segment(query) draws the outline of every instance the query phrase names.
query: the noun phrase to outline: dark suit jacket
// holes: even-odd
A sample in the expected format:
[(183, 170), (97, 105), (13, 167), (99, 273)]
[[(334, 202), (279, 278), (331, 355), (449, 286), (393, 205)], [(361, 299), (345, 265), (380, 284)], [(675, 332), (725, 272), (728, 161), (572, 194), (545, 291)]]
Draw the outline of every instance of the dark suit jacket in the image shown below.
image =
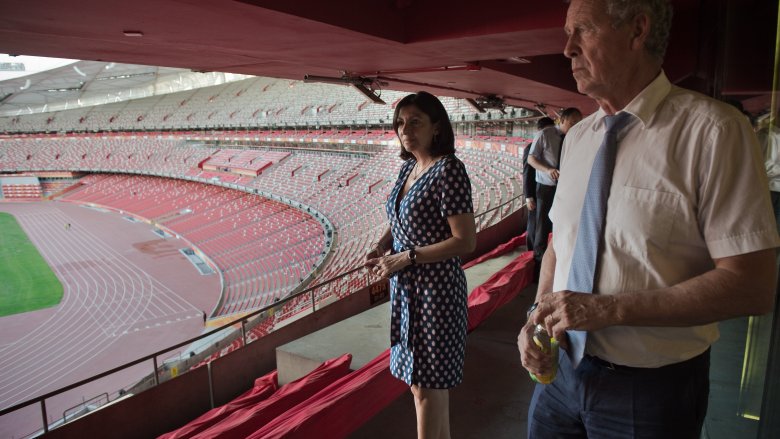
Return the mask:
[(536, 198), (536, 169), (528, 163), (528, 157), (531, 147), (531, 143), (529, 143), (524, 150), (522, 158), (523, 168), (523, 186), (524, 196), (527, 198)]

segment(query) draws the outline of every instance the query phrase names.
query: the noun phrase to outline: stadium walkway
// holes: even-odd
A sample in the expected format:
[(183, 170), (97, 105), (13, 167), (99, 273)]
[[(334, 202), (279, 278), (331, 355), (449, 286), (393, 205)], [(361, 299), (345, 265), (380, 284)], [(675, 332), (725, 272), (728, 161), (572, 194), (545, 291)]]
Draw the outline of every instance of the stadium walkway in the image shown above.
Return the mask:
[[(516, 439), (526, 437), (526, 425), (527, 411), (533, 389), (533, 383), (521, 365), (516, 345), (516, 336), (525, 319), (525, 311), (532, 302), (536, 291), (536, 284), (531, 284), (513, 300), (498, 310), (467, 337), (466, 360), (463, 383), (450, 393), (451, 434), (453, 438), (462, 439)], [(405, 392), (400, 398), (351, 435), (350, 439), (389, 439), (416, 437), (415, 410), (411, 392)], [(466, 270), (469, 291), (484, 282), (493, 274), (518, 256), (522, 252), (517, 251), (487, 261)], [(389, 324), (389, 305), (383, 305), (387, 319)]]

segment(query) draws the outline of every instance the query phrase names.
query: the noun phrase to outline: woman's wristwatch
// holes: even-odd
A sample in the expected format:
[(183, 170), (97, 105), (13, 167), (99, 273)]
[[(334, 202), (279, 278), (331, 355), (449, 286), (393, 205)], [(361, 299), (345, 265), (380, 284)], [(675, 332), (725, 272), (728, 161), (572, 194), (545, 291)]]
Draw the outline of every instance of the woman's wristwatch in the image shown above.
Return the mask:
[(409, 260), (411, 265), (416, 265), (416, 250), (413, 246), (408, 252), (408, 254)]

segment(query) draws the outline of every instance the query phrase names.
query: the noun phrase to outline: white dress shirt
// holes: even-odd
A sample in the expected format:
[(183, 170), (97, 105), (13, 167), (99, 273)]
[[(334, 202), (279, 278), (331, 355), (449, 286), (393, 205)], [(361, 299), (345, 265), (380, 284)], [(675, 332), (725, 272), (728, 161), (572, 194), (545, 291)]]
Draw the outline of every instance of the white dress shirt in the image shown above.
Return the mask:
[[(635, 116), (618, 137), (618, 151), (606, 218), (605, 233), (594, 290), (596, 294), (613, 294), (671, 286), (714, 269), (713, 259), (737, 255), (780, 246), (769, 198), (766, 175), (757, 139), (745, 117), (729, 105), (672, 85), (663, 72), (623, 109)], [(553, 245), (557, 257), (553, 291), (566, 289), (581, 210), (593, 161), (604, 134), (604, 110), (599, 110), (573, 127), (566, 136), (560, 178), (550, 217), (553, 223)], [(705, 351), (718, 337), (717, 324), (689, 327), (640, 327), (616, 326), (589, 333), (587, 353), (617, 364), (639, 367), (657, 367), (689, 359)]]

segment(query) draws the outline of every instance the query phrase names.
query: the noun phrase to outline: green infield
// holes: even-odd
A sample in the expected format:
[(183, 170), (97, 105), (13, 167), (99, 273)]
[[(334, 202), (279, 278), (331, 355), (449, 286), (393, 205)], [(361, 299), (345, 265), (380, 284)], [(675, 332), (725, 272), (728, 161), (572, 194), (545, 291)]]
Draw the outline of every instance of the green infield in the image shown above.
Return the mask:
[(63, 289), (58, 279), (12, 215), (0, 212), (0, 317), (51, 307), (59, 303), (62, 299)]

